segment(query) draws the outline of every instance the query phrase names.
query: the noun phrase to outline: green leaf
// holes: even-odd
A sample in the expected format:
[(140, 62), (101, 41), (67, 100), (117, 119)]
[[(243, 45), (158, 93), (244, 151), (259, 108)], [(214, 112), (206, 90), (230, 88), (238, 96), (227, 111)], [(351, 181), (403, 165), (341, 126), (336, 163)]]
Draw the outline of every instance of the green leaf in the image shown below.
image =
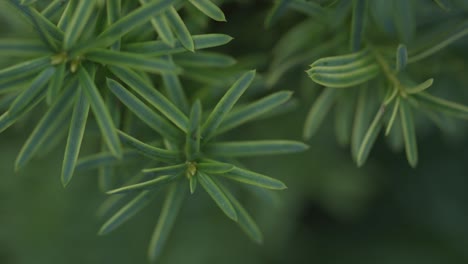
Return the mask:
[(141, 190), (159, 188), (173, 181), (178, 178), (177, 175), (162, 175), (164, 176), (160, 176), (155, 179), (138, 183), (136, 184), (129, 185), (115, 189), (105, 192), (110, 195), (114, 194), (118, 194)]
[(325, 88), (318, 98), (316, 100), (309, 111), (304, 126), (304, 130), (303, 135), (304, 139), (308, 140), (315, 134), (322, 123), (327, 114), (330, 110), (334, 103), (338, 92), (335, 89)]
[(130, 68), (147, 72), (156, 73), (166, 73), (177, 72), (178, 68), (173, 64), (161, 59), (149, 57), (137, 54), (124, 52), (120, 51), (116, 51), (100, 49), (96, 49), (91, 51), (86, 54), (86, 58), (92, 61), (104, 64)]
[(58, 28), (64, 31), (68, 26), (73, 16), (73, 13), (74, 11), (77, 7), (79, 1), (71, 0), (69, 0), (57, 24)]
[(20, 91), (26, 89), (27, 86), (30, 85), (31, 79), (37, 75), (32, 74), (23, 78), (15, 80), (5, 83), (0, 83), (0, 95), (12, 95), (12, 93), (16, 97)]
[[(263, 235), (258, 226), (251, 216), (248, 213), (245, 209), (235, 197), (228, 191), (226, 187), (225, 187), (220, 184), (218, 184), (231, 202), (236, 211), (238, 218), (238, 223), (242, 230), (255, 242), (262, 245), (263, 239)], [(216, 183), (216, 179), (212, 179), (215, 181)]]
[(147, 169), (143, 169), (142, 172), (145, 176), (152, 177), (156, 177), (164, 175), (174, 175), (179, 174), (185, 170), (187, 166), (186, 164), (181, 164), (177, 165), (163, 167), (160, 167)]
[(113, 66), (108, 68), (124, 82), (131, 88), (168, 118), (172, 122), (184, 132), (187, 132), (188, 119), (178, 108), (153, 87), (141, 79), (139, 75), (132, 70)]
[(216, 5), (209, 0), (190, 0), (188, 1), (192, 4), (203, 13), (207, 16), (211, 18), (216, 21), (225, 22), (226, 20), (225, 16), (221, 9)]
[(45, 68), (49, 65), (51, 61), (50, 57), (42, 57), (39, 58), (23, 62), (0, 70), (0, 84), (6, 83), (10, 81), (19, 79), (31, 74), (33, 74)]
[[(97, 216), (100, 218), (111, 218), (115, 213), (117, 211), (124, 207), (124, 206), (130, 202), (140, 194), (147, 191), (143, 191), (139, 193), (138, 192), (120, 195), (109, 195), (102, 203), (97, 210)], [(140, 181), (144, 178), (142, 173), (138, 172), (136, 174), (132, 174), (127, 180), (125, 180), (124, 184), (131, 184), (136, 183)], [(154, 161), (146, 164), (149, 166), (154, 165)], [(156, 194), (156, 192), (150, 192), (146, 192)]]
[[(156, 40), (158, 41), (150, 41), (130, 44), (125, 46), (125, 48), (127, 51), (149, 56), (156, 56), (167, 55), (186, 52), (187, 51), (184, 47), (180, 41), (176, 41), (173, 46), (171, 46), (162, 41)], [(209, 48), (221, 46), (226, 44), (230, 42), (233, 38), (227, 35), (223, 34), (202, 34), (200, 35), (193, 35), (192, 37), (194, 44), (195, 50), (199, 50)]]
[(78, 3), (69, 23), (66, 28), (64, 35), (63, 44), (63, 49), (68, 50), (73, 47), (85, 29), (87, 22), (94, 10), (95, 6), (95, 0), (79, 0)]
[[(106, 152), (101, 152), (103, 153), (99, 153), (87, 156), (83, 158), (78, 159), (77, 164), (76, 162), (75, 170), (87, 170), (99, 168), (99, 167), (104, 166), (115, 165), (119, 160), (114, 156), (110, 153)], [(125, 160), (133, 158), (135, 158), (138, 153), (137, 151), (131, 150), (125, 150), (123, 153), (123, 159)], [(138, 154), (138, 158), (140, 157)]]
[(37, 0), (22, 0), (19, 2), (23, 5), (30, 5), (34, 4)]
[(423, 92), (413, 95), (421, 105), (432, 109), (436, 111), (439, 111), (444, 113), (455, 117), (464, 119), (468, 119), (468, 106), (463, 105), (437, 97), (425, 92)]
[(263, 155), (273, 155), (300, 152), (307, 150), (308, 146), (305, 144), (300, 142), (287, 140), (258, 140), (254, 141), (244, 141), (222, 142), (218, 142), (211, 144), (207, 145), (206, 152), (214, 156), (235, 157), (262, 156)]
[(66, 69), (66, 65), (67, 64), (63, 63), (57, 66), (56, 67), (56, 71), (55, 73), (51, 79), (47, 90), (46, 98), (46, 102), (50, 105), (59, 94), (62, 87), (65, 79)]
[(53, 0), (55, 1), (51, 1), (41, 12), (42, 15), (50, 20), (61, 12), (63, 8), (66, 3), (66, 1), (60, 0)]
[(234, 165), (227, 163), (220, 162), (212, 160), (203, 160), (202, 162), (197, 164), (197, 169), (207, 174), (220, 174), (227, 173), (233, 170), (235, 167)]
[(209, 116), (202, 128), (202, 137), (207, 140), (214, 135), (217, 129), (225, 117), (252, 82), (255, 76), (255, 71), (253, 70), (242, 75), (229, 89), (226, 93), (220, 100), (215, 107)]
[[(2, 132), (15, 123), (18, 119), (22, 118), (25, 114), (29, 112), (41, 102), (44, 97), (44, 93), (40, 93), (40, 94), (36, 96), (36, 98), (31, 101), (31, 104), (28, 104), (23, 110), (18, 113), (14, 114), (12, 114), (8, 111), (4, 113), (4, 114), (0, 116), (0, 132)], [(70, 83), (73, 84), (73, 82)]]
[(250, 121), (254, 120), (275, 109), (282, 105), (291, 98), (293, 92), (289, 91), (280, 91), (265, 97), (249, 104), (248, 105), (233, 109), (225, 118), (221, 123), (215, 134), (220, 134), (230, 130), (243, 124)]
[(121, 131), (118, 131), (118, 134), (121, 140), (131, 147), (138, 151), (142, 154), (150, 158), (160, 161), (169, 163), (179, 160), (179, 153), (177, 152), (159, 148), (157, 148), (140, 141)]
[(185, 198), (186, 188), (184, 182), (180, 181), (177, 183), (175, 183), (171, 186), (166, 195), (159, 218), (151, 239), (148, 250), (148, 256), (151, 262), (155, 262), (159, 257), (166, 242), (175, 222), (177, 216), (179, 212)]
[(121, 85), (117, 82), (113, 80), (108, 78), (107, 81), (107, 85), (112, 93), (124, 104), (127, 106), (130, 111), (131, 111), (146, 124), (157, 132), (165, 138), (173, 140), (179, 140), (182, 136), (181, 132), (175, 127), (170, 123), (146, 105), (135, 96), (128, 91)]
[(396, 52), (396, 71), (399, 72), (403, 71), (405, 68), (408, 61), (408, 54), (406, 46), (402, 44), (399, 44), (399, 45)]
[[(187, 52), (187, 51), (184, 47), (180, 41), (176, 41), (173, 47), (167, 44), (160, 40), (150, 41), (130, 44), (124, 47), (127, 51), (149, 56), (155, 56), (168, 55)], [(230, 42), (233, 38), (230, 36), (222, 34), (204, 34), (200, 35), (193, 35), (192, 37), (194, 44), (196, 50), (198, 50), (216, 47), (224, 45)]]
[(318, 20), (322, 20), (323, 21), (327, 15), (326, 9), (323, 8), (318, 4), (314, 2), (309, 1), (297, 0), (292, 0), (290, 5), (289, 6), (291, 9), (309, 16)]
[(352, 53), (343, 55), (328, 57), (321, 58), (317, 60), (310, 65), (311, 68), (330, 66), (328, 67), (348, 65), (357, 61), (364, 60), (368, 57), (370, 56), (369, 50), (367, 49), (362, 49), (362, 50)]
[(165, 14), (176, 36), (179, 40), (182, 45), (188, 50), (193, 52), (195, 49), (194, 42), (191, 35), (184, 22), (177, 12), (177, 11), (172, 5), (167, 11)]
[(359, 148), (356, 160), (358, 167), (361, 167), (365, 163), (381, 129), (382, 128), (384, 112), (385, 112), (385, 107), (381, 106), (377, 112), (372, 122), (363, 139)]
[(313, 66), (306, 72), (310, 75), (315, 74), (344, 74), (373, 65), (378, 65), (375, 63), (375, 59), (370, 55), (367, 55), (355, 60), (342, 65), (322, 66)]
[(413, 118), (411, 110), (406, 100), (400, 100), (400, 105), (399, 110), (402, 129), (405, 145), (406, 154), (408, 162), (413, 168), (416, 167), (418, 160), (417, 142)]
[(213, 181), (211, 177), (202, 172), (198, 171), (197, 175), (199, 179), (198, 179), (200, 183), (205, 190), (215, 202), (222, 211), (232, 220), (237, 222), (237, 214), (233, 206), (230, 201), (226, 196), (219, 186)]
[(12, 104), (9, 110), (9, 115), (15, 115), (20, 112), (24, 110), (37, 96), (43, 92), (46, 87), (46, 84), (55, 72), (55, 68), (49, 67), (40, 73), (32, 82), (29, 88), (23, 91), (15, 100)]
[(71, 87), (66, 87), (70, 89), (68, 89), (55, 101), (51, 107), (41, 119), (22, 147), (20, 153), (19, 153), (15, 162), (15, 170), (18, 170), (26, 165), (31, 159), (38, 151), (45, 140), (49, 134), (53, 132), (55, 127), (60, 124), (61, 124), (61, 120), (68, 118), (70, 109), (73, 101), (69, 99), (74, 97), (76, 85), (72, 85)]
[[(99, 189), (103, 192), (105, 192), (113, 188), (114, 188), (117, 177), (114, 177), (118, 174), (116, 166), (106, 165), (98, 168), (98, 183)], [(112, 94), (112, 92), (106, 89), (104, 92), (104, 97), (105, 103), (108, 109), (114, 123), (116, 127), (121, 127), (122, 112), (121, 105), (117, 97)], [(102, 139), (100, 149), (106, 152), (108, 151), (106, 144)], [(120, 43), (116, 42), (111, 49), (118, 49), (117, 45)]]
[(197, 175), (195, 175), (190, 177), (189, 178), (189, 182), (190, 192), (191, 194), (195, 193), (198, 181), (198, 179)]
[(200, 150), (200, 139), (201, 137), (200, 126), (202, 115), (202, 108), (201, 104), (199, 100), (198, 100), (193, 104), (190, 115), (188, 131), (186, 135), (186, 144), (185, 153), (188, 160), (191, 161), (197, 158), (199, 154)]
[(56, 50), (58, 49), (57, 43), (61, 42), (63, 38), (63, 32), (59, 29), (50, 21), (35, 9), (35, 8), (27, 6), (23, 6), (16, 1), (8, 1), (5, 3), (8, 3), (14, 7), (19, 11), (27, 18), (26, 21), (30, 23), (35, 29), (38, 33), (43, 42), (47, 44), (51, 49)]
[(360, 50), (362, 41), (362, 36), (363, 36), (367, 20), (367, 10), (368, 0), (353, 0), (353, 11), (352, 15), (350, 45), (351, 51), (356, 51)]
[(359, 91), (357, 101), (356, 108), (354, 112), (354, 119), (352, 131), (351, 142), (351, 150), (352, 156), (356, 161), (358, 156), (359, 148), (361, 145), (368, 127), (371, 122), (371, 113), (374, 112), (369, 102), (371, 98), (370, 94), (369, 87), (365, 86), (359, 88)]
[(278, 1), (274, 1), (274, 5), (273, 6), (270, 10), (265, 21), (265, 25), (268, 29), (270, 27), (285, 13), (292, 1), (293, 0), (276, 0)]
[[(107, 0), (106, 3), (107, 25), (111, 25), (117, 21), (122, 15), (122, 1), (118, 0)], [(112, 50), (120, 50), (121, 42), (122, 41), (118, 40), (112, 45)]]
[(122, 151), (121, 146), (114, 123), (99, 92), (97, 88), (87, 71), (83, 67), (79, 67), (78, 76), (81, 88), (84, 90), (90, 104), (93, 113), (95, 117), (99, 127), (101, 131), (102, 136), (112, 154), (119, 158), (122, 156)]
[(91, 40), (84, 44), (76, 47), (70, 51), (71, 57), (91, 48), (100, 47), (106, 47), (111, 45), (124, 35), (133, 29), (149, 21), (150, 19), (167, 10), (176, 0), (154, 0), (149, 3), (142, 6), (132, 11), (110, 26), (95, 39)]
[(462, 24), (446, 33), (441, 37), (439, 38), (435, 38), (431, 39), (430, 46), (422, 50), (420, 50), (411, 54), (408, 60), (408, 63), (413, 63), (428, 57), (437, 52), (456, 41), (468, 35), (468, 22), (464, 21)]
[(356, 98), (357, 90), (342, 90), (338, 95), (336, 101), (334, 110), (335, 114), (335, 120), (334, 124), (335, 132), (337, 139), (338, 143), (343, 146), (346, 146), (350, 144), (351, 139), (353, 122), (354, 112), (356, 102)]
[(240, 182), (246, 184), (257, 186), (263, 188), (277, 190), (282, 190), (287, 188), (285, 184), (280, 181), (258, 173), (243, 169), (237, 167), (225, 174), (221, 175), (232, 180)]
[[(171, 101), (184, 113), (188, 113), (189, 109), (188, 101), (178, 76), (174, 73), (163, 73), (162, 78), (164, 86), (165, 91)], [(167, 55), (167, 59), (172, 63), (172, 59)]]
[(380, 70), (377, 64), (371, 64), (371, 65), (353, 70), (345, 73), (312, 73), (308, 76), (315, 82), (319, 84), (327, 87), (336, 88), (345, 88), (355, 86), (370, 80), (374, 78), (380, 71)]
[(15, 39), (2, 37), (0, 40), (0, 56), (9, 57), (27, 57), (40, 56), (45, 54), (50, 53), (50, 50), (41, 42), (35, 39)]
[(116, 213), (107, 221), (103, 225), (100, 229), (98, 235), (105, 235), (109, 233), (117, 228), (130, 219), (145, 207), (147, 206), (152, 197), (151, 192), (149, 191), (143, 191), (123, 207)]
[[(170, 23), (169, 22), (165, 13), (163, 13), (158, 16), (154, 17), (151, 21), (151, 23), (153, 27), (162, 41), (171, 47), (174, 47), (176, 40), (173, 34)], [(142, 2), (147, 2), (145, 1), (139, 1)]]
[(406, 93), (409, 94), (414, 94), (419, 93), (427, 89), (432, 86), (434, 80), (435, 79), (431, 78), (422, 83), (412, 87), (407, 87), (405, 90)]
[(400, 97), (397, 97), (397, 98), (394, 104), (391, 116), (387, 125), (386, 132), (385, 130), (385, 135), (387, 136), (389, 135), (395, 121), (398, 113), (399, 111)]
[(174, 55), (174, 59), (178, 65), (186, 66), (191, 67), (214, 67), (219, 68), (228, 67), (233, 65), (237, 62), (233, 57), (223, 54), (212, 52), (197, 52), (195, 53), (186, 53)]
[(76, 100), (71, 121), (63, 162), (61, 178), (63, 186), (67, 186), (69, 183), (74, 173), (83, 138), (88, 116), (90, 106), (88, 101), (83, 91), (81, 89)]

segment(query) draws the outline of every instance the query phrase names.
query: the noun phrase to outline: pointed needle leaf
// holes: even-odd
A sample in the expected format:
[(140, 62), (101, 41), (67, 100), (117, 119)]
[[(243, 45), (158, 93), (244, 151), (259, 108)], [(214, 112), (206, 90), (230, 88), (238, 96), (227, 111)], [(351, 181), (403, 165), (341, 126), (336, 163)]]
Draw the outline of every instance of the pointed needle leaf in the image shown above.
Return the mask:
[[(172, 54), (183, 53), (187, 51), (181, 43), (180, 41), (176, 41), (173, 46), (169, 45), (161, 40), (154, 41), (150, 41), (128, 44), (125, 48), (126, 51), (137, 53), (144, 55), (153, 56), (170, 55)], [(216, 47), (224, 45), (228, 43), (233, 39), (231, 36), (223, 34), (216, 34), (207, 34), (193, 35), (192, 38), (194, 42), (195, 50), (199, 50), (209, 48)]]
[(238, 108), (229, 113), (226, 117), (221, 123), (219, 127), (216, 132), (216, 134), (220, 134), (230, 130), (247, 122), (252, 121), (258, 118), (267, 113), (268, 113), (282, 105), (290, 99), (293, 93), (289, 91), (281, 91), (265, 97), (249, 104)]
[(198, 100), (193, 104), (190, 115), (190, 120), (187, 134), (186, 135), (186, 146), (185, 150), (187, 159), (190, 161), (196, 159), (200, 151), (200, 141), (201, 135), (200, 130), (200, 126), (202, 115), (202, 108), (201, 104), (199, 100)]
[(172, 6), (171, 7), (170, 6), (165, 14), (175, 34), (183, 46), (188, 50), (193, 52), (195, 49), (194, 42), (190, 33), (181, 17), (179, 15), (176, 9)]
[(382, 123), (385, 110), (384, 106), (381, 106), (377, 112), (372, 122), (363, 139), (359, 148), (356, 160), (358, 167), (361, 167), (366, 161), (378, 135), (382, 127), (383, 121)]
[(222, 211), (231, 219), (237, 222), (237, 215), (236, 211), (230, 201), (226, 196), (219, 186), (213, 181), (211, 177), (202, 172), (199, 171), (197, 174), (200, 183), (205, 190), (215, 202)]
[(234, 105), (249, 86), (252, 82), (255, 76), (255, 71), (249, 71), (241, 76), (230, 88), (226, 93), (220, 100), (209, 116), (202, 128), (202, 137), (206, 140), (215, 134), (215, 132), (225, 117), (227, 115)]
[[(231, 202), (237, 213), (238, 217), (238, 224), (247, 235), (255, 242), (262, 245), (263, 239), (263, 235), (261, 231), (256, 223), (246, 210), (234, 196), (230, 192), (227, 188), (218, 183), (218, 184)], [(213, 179), (214, 180), (217, 184), (217, 179)]]
[[(15, 162), (15, 171), (25, 166), (30, 159), (36, 154), (47, 137), (54, 129), (55, 126), (60, 124), (62, 120), (67, 118), (69, 114), (69, 111), (72, 105), (72, 100), (69, 98), (73, 98), (75, 93), (75, 89), (67, 89), (60, 97), (57, 101), (53, 103), (51, 107), (41, 119), (35, 128), (26, 141), (21, 150)], [(75, 87), (67, 87), (70, 88), (77, 88)]]
[(154, 147), (138, 140), (125, 133), (121, 131), (118, 131), (118, 136), (119, 134), (120, 139), (130, 146), (144, 155), (148, 157), (159, 161), (166, 162), (172, 162), (178, 160), (178, 152), (176, 152), (164, 149)]
[(169, 189), (166, 195), (159, 218), (151, 239), (148, 250), (148, 256), (151, 262), (155, 262), (159, 257), (167, 240), (175, 222), (177, 216), (182, 206), (186, 193), (185, 182), (179, 181), (178, 183), (174, 183)]
[(164, 175), (174, 175), (179, 174), (184, 171), (184, 170), (187, 166), (185, 163), (184, 164), (180, 164), (171, 166), (159, 167), (147, 169), (143, 169), (142, 172), (145, 176), (150, 177), (156, 177)]
[(412, 113), (409, 105), (407, 101), (402, 99), (400, 102), (400, 117), (402, 129), (405, 145), (406, 154), (408, 162), (413, 168), (417, 166), (418, 160), (418, 155), (416, 135)]
[(41, 93), (46, 88), (46, 84), (55, 72), (55, 67), (49, 67), (43, 71), (32, 81), (31, 85), (18, 96), (12, 104), (9, 110), (9, 115), (14, 115), (24, 110), (31, 101), (35, 99), (37, 95)]
[(163, 114), (173, 123), (178, 127), (184, 132), (186, 132), (188, 124), (188, 119), (186, 115), (171, 102), (161, 93), (149, 84), (142, 79), (137, 73), (129, 69), (113, 66), (108, 68), (125, 83), (132, 89), (146, 100)]
[(144, 103), (120, 84), (116, 81), (108, 78), (107, 81), (107, 85), (111, 92), (131, 111), (140, 119), (146, 124), (165, 138), (178, 141), (182, 137), (182, 133), (176, 127), (150, 108)]
[(197, 169), (207, 174), (220, 174), (227, 173), (233, 170), (235, 167), (234, 165), (227, 163), (220, 162), (212, 160), (203, 160), (203, 161), (197, 164)]
[(65, 152), (63, 161), (61, 179), (63, 186), (67, 186), (71, 179), (74, 173), (83, 138), (90, 106), (88, 101), (82, 89), (78, 94), (73, 111)]
[(146, 56), (134, 53), (130, 53), (121, 51), (117, 51), (100, 49), (96, 49), (86, 53), (86, 58), (93, 61), (104, 64), (126, 67), (147, 72), (156, 73), (169, 73), (177, 71), (177, 67), (173, 64), (161, 59)]
[(79, 68), (78, 74), (80, 85), (84, 91), (87, 97), (96, 120), (101, 131), (102, 136), (111, 153), (120, 158), (122, 155), (122, 150), (121, 146), (114, 123), (106, 106), (103, 99), (100, 94), (95, 84), (86, 70), (82, 67)]
[(216, 21), (225, 22), (226, 20), (225, 16), (223, 12), (219, 7), (209, 0), (189, 0), (189, 2), (206, 15)]
[(162, 175), (164, 176), (160, 176), (155, 179), (138, 183), (121, 187), (113, 190), (107, 191), (107, 194), (118, 194), (139, 190), (150, 189), (159, 188), (173, 181), (177, 178), (176, 175)]
[(245, 141), (223, 142), (218, 142), (211, 144), (207, 145), (207, 152), (214, 156), (237, 157), (259, 156), (266, 155), (273, 155), (291, 153), (300, 152), (304, 151), (308, 149), (307, 145), (303, 143), (295, 141), (283, 140), (259, 140), (255, 141)]
[(316, 132), (320, 126), (324, 119), (326, 115), (330, 110), (332, 106), (335, 101), (336, 96), (338, 93), (336, 89), (326, 88), (325, 89), (316, 100), (312, 106), (308, 114), (305, 122), (304, 127), (303, 137), (307, 140), (311, 138)]
[(257, 186), (263, 188), (277, 190), (282, 190), (287, 188), (284, 183), (276, 179), (254, 172), (236, 167), (232, 170), (225, 174), (221, 174), (221, 175), (230, 179), (236, 181), (246, 184)]
[(105, 235), (109, 233), (117, 228), (130, 219), (140, 211), (146, 206), (147, 206), (152, 197), (151, 192), (147, 191), (143, 191), (123, 207), (108, 220), (106, 221), (100, 229), (98, 235)]
[(82, 0), (77, 2), (78, 3), (71, 19), (65, 31), (63, 42), (63, 49), (66, 50), (70, 49), (77, 41), (84, 30), (90, 17), (94, 10), (96, 2), (95, 0)]
[(437, 111), (443, 112), (444, 113), (455, 117), (464, 119), (468, 119), (468, 106), (457, 103), (441, 98), (437, 97), (425, 92), (419, 93), (414, 95), (414, 96), (420, 104)]

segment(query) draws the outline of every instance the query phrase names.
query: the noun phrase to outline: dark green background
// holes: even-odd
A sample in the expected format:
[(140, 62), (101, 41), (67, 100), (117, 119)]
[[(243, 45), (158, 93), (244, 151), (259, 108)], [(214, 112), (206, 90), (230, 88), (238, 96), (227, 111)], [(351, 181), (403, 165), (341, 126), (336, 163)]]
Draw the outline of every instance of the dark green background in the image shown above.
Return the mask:
[[(333, 135), (332, 121), (328, 121), (310, 143), (310, 150), (301, 154), (279, 157), (268, 157), (246, 160), (250, 168), (286, 182), (288, 189), (279, 193), (276, 200), (266, 201), (245, 194), (241, 199), (258, 223), (265, 236), (264, 245), (259, 246), (250, 241), (233, 222), (229, 221), (204, 192), (198, 192), (189, 198), (178, 219), (160, 263), (361, 263), (378, 264), (395, 263), (468, 263), (468, 191), (468, 137), (465, 123), (457, 122), (456, 134), (445, 136), (431, 124), (418, 129), (419, 139), (420, 162), (416, 170), (408, 166), (404, 154), (391, 152), (381, 136), (365, 167), (357, 169), (350, 156), (349, 149), (338, 146)], [(146, 263), (146, 249), (160, 209), (161, 197), (117, 231), (104, 237), (97, 236), (97, 232), (103, 221), (96, 216), (96, 210), (105, 197), (97, 188), (96, 172), (78, 173), (67, 190), (61, 186), (59, 176), (63, 146), (41, 158), (35, 159), (25, 170), (18, 173), (13, 172), (14, 160), (35, 121), (29, 119), (1, 134), (0, 141), (0, 264), (61, 263)], [(226, 49), (235, 54), (260, 56), (268, 62), (271, 58), (269, 51), (283, 31), (303, 16), (288, 16), (274, 29), (266, 30), (262, 26), (269, 3), (230, 5), (226, 7), (229, 23), (213, 25), (213, 31), (232, 35), (236, 38)], [(236, 137), (246, 139), (264, 139), (273, 138), (300, 139), (303, 121), (317, 88), (306, 83), (299, 88), (304, 69), (299, 68), (280, 82), (284, 86), (273, 88), (293, 90), (301, 105), (290, 113), (248, 125), (235, 132)], [(0, 3), (0, 21), (6, 26), (1, 35), (9, 35), (13, 31), (26, 29), (13, 23), (6, 24), (8, 11)], [(465, 95), (468, 85), (444, 87)], [(464, 71), (453, 72), (443, 78), (467, 74), (466, 65)], [(29, 35), (28, 31), (23, 31), (19, 35)]]

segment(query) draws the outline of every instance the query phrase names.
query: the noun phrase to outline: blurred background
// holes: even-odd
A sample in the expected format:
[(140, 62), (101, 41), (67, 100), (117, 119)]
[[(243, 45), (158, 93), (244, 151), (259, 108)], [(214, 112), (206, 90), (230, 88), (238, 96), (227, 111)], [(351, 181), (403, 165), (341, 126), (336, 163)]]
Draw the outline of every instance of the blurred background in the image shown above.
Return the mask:
[[(179, 216), (160, 263), (246, 263), (272, 264), (289, 263), (356, 263), (365, 264), (468, 263), (468, 191), (468, 147), (467, 124), (457, 121), (451, 134), (445, 134), (433, 125), (418, 126), (420, 161), (417, 169), (410, 169), (403, 151), (392, 152), (381, 135), (366, 165), (358, 169), (352, 160), (349, 148), (340, 146), (335, 139), (333, 121), (327, 121), (310, 143), (310, 149), (304, 153), (286, 156), (260, 158), (245, 160), (249, 168), (282, 180), (289, 188), (268, 199), (242, 192), (240, 199), (257, 222), (265, 236), (263, 245), (253, 244), (234, 222), (228, 220), (204, 192), (197, 192), (189, 197)], [(59, 178), (64, 145), (33, 161), (24, 171), (13, 172), (14, 160), (36, 121), (32, 118), (2, 133), (0, 139), (0, 264), (59, 263), (147, 263), (146, 250), (160, 210), (161, 197), (116, 231), (104, 237), (98, 236), (97, 232), (104, 220), (97, 217), (97, 210), (106, 196), (98, 190), (96, 171), (78, 173), (67, 189), (62, 188)], [(209, 32), (226, 33), (236, 39), (221, 50), (231, 53), (245, 64), (257, 67), (261, 74), (267, 75), (274, 45), (289, 27), (304, 19), (303, 15), (295, 13), (286, 14), (274, 28), (264, 29), (264, 21), (271, 6), (271, 1), (228, 1), (224, 7), (229, 23), (209, 24)], [(236, 138), (249, 139), (279, 138), (301, 140), (302, 126), (307, 112), (320, 89), (304, 76), (305, 66), (300, 65), (283, 75), (278, 83), (262, 94), (281, 89), (294, 90), (297, 105), (288, 112), (247, 125), (233, 132)], [(437, 76), (441, 81), (438, 89), (453, 91), (461, 103), (468, 104), (468, 82), (452, 77), (466, 75), (466, 65), (457, 72), (445, 72)], [(0, 2), (0, 36), (31, 34), (27, 30)], [(468, 64), (467, 47), (468, 43), (465, 37), (454, 47), (463, 61)], [(89, 151), (93, 150), (89, 141)], [(1, 61), (2, 66), (9, 62)]]

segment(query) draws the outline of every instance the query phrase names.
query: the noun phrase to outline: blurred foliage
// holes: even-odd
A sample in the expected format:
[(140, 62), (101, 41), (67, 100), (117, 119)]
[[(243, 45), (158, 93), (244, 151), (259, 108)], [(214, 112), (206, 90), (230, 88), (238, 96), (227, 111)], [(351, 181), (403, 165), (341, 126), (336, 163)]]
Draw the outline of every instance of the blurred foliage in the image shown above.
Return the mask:
[[(295, 156), (263, 157), (242, 160), (248, 167), (285, 182), (289, 189), (270, 199), (239, 191), (238, 196), (264, 233), (264, 244), (260, 246), (250, 241), (233, 222), (228, 222), (206, 193), (198, 192), (191, 196), (181, 211), (160, 263), (413, 263), (468, 263), (465, 247), (468, 242), (468, 212), (465, 205), (468, 201), (468, 195), (465, 189), (468, 184), (468, 143), (466, 123), (450, 120), (439, 129), (422, 116), (416, 116), (420, 160), (417, 169), (409, 168), (404, 156), (390, 153), (382, 140), (377, 140), (374, 149), (365, 166), (358, 169), (343, 146), (336, 143), (334, 122), (326, 120), (309, 142), (311, 150)], [(53, 150), (32, 161), (25, 169), (18, 173), (13, 172), (15, 157), (35, 124), (39, 113), (33, 113), (0, 136), (1, 153), (0, 168), (2, 180), (0, 187), (0, 263), (12, 264), (41, 263), (147, 263), (146, 256), (142, 252), (149, 242), (149, 233), (157, 220), (163, 199), (161, 195), (137, 216), (110, 235), (102, 237), (96, 235), (101, 224), (96, 212), (106, 196), (97, 187), (97, 171), (78, 172), (70, 186), (65, 190), (60, 183), (60, 165), (64, 150)], [(279, 89), (294, 90), (297, 101), (283, 114), (249, 124), (228, 134), (229, 138), (301, 139), (302, 124), (310, 107), (323, 89), (311, 81), (304, 72), (310, 63), (322, 56), (303, 34), (304, 42), (285, 42), (287, 46), (299, 46), (299, 53), (281, 58), (275, 53), (286, 33), (296, 26), (304, 25), (314, 32), (317, 22), (296, 8), (282, 12), (270, 27), (264, 28), (265, 20), (272, 15), (272, 1), (225, 1), (222, 5), (228, 24), (205, 22), (210, 32), (221, 32), (236, 38), (229, 45), (216, 49), (234, 56), (242, 66), (257, 68), (272, 91)], [(417, 67), (438, 78), (432, 89), (434, 93), (459, 102), (468, 102), (466, 70), (468, 38), (464, 37)], [(412, 1), (426, 20), (452, 16), (453, 12), (466, 18), (468, 5), (462, 0), (448, 1)], [(0, 3), (1, 36), (29, 36), (32, 32)], [(92, 153), (101, 150), (97, 126), (91, 125), (87, 130), (96, 135), (83, 145), (82, 154)], [(193, 91), (214, 98), (224, 92), (210, 88)], [(261, 85), (248, 94), (253, 99), (265, 93)], [(347, 45), (339, 53), (331, 47), (324, 54), (328, 56), (347, 53)], [(397, 33), (391, 24), (380, 26), (392, 34)], [(337, 1), (310, 1), (326, 6), (333, 5)], [(343, 24), (349, 25), (350, 3)], [(321, 43), (323, 39), (315, 39), (313, 43)], [(9, 65), (9, 61), (1, 61), (2, 65)], [(63, 145), (67, 142), (62, 139), (58, 144)]]

